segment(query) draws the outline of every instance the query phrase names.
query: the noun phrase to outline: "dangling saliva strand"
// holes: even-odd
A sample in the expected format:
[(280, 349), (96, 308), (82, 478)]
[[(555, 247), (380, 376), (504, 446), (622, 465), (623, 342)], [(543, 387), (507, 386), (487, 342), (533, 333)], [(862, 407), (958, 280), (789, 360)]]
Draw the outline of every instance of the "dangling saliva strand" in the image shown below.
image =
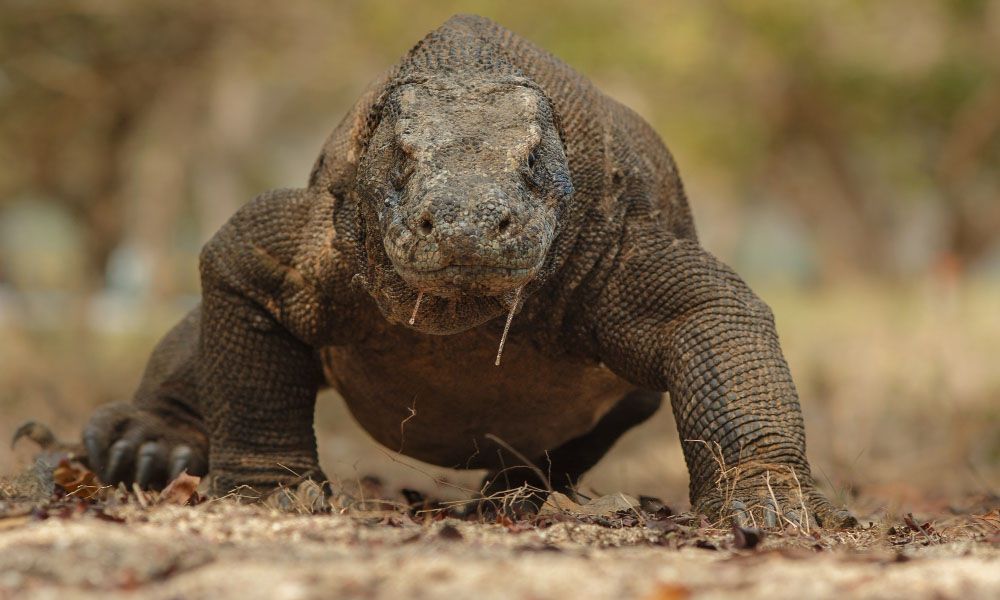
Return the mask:
[(502, 354), (512, 321), (519, 304), (521, 294), (524, 286), (522, 286), (516, 289), (515, 295), (508, 314), (499, 346), (495, 362), (495, 366), (500, 366)]
[(414, 326), (415, 322), (418, 312), (424, 293), (423, 291), (418, 291), (417, 299), (410, 318), (408, 322), (409, 325)]

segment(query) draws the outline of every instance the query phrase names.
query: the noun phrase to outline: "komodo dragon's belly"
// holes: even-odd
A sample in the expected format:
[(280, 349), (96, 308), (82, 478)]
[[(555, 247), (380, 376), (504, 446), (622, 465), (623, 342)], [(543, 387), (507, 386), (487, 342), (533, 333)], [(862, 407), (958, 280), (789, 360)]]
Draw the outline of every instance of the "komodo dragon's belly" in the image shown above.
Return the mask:
[[(460, 468), (494, 468), (501, 466), (494, 437), (532, 460), (587, 431), (633, 386), (600, 365), (548, 357), (513, 332), (506, 345), (501, 366), (494, 366), (499, 336), (485, 327), (450, 336), (426, 336), (401, 327), (388, 327), (385, 332), (359, 346), (325, 348), (322, 353), (327, 380), (342, 395), (355, 418), (372, 437), (390, 449), (432, 464)], [(503, 460), (509, 465), (512, 457), (508, 453)]]

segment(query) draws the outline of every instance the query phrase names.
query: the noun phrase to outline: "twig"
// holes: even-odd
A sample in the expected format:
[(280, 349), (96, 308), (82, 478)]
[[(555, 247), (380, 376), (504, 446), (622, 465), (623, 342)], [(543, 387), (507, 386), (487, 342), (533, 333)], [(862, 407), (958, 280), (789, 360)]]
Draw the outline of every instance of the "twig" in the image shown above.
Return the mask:
[(553, 491), (551, 484), (548, 478), (540, 468), (518, 451), (501, 439), (492, 433), (488, 433), (484, 437), (496, 443), (513, 454), (517, 458), (522, 461), (523, 465), (529, 467), (539, 478), (546, 486), (548, 493)]

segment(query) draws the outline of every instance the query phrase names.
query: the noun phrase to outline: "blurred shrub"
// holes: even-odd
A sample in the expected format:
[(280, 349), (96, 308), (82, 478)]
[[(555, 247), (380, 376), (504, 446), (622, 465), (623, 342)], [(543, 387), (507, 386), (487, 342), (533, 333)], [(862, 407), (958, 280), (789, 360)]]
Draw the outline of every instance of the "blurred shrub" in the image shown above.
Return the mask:
[[(266, 188), (302, 184), (321, 141), (368, 81), (455, 11), (486, 14), (566, 60), (649, 119), (678, 157), (708, 246), (739, 266), (821, 280), (846, 274), (908, 276), (941, 265), (960, 270), (1000, 254), (996, 241), (1000, 218), (1000, 0), (858, 0), (707, 2), (561, 0), (528, 3), (492, 1), (246, 2), (151, 0), (4, 0), (0, 20), (0, 219), (27, 200), (60, 209), (81, 228), (84, 279), (91, 290), (102, 286), (115, 252), (126, 252), (147, 271), (150, 293), (161, 296), (196, 290), (194, 257), (200, 245), (240, 204)], [(0, 278), (13, 255), (0, 245)], [(775, 227), (790, 232), (773, 245)], [(788, 253), (801, 257), (786, 268)]]

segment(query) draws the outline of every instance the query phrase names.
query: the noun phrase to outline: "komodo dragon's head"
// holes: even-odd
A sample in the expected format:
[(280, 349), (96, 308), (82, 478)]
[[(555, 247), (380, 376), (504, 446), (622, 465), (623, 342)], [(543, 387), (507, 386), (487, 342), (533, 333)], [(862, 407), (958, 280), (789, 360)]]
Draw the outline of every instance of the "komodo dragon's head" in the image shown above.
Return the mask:
[(449, 333), (464, 330), (516, 308), (523, 287), (542, 278), (549, 248), (556, 236), (559, 205), (573, 194), (570, 172), (552, 104), (540, 88), (522, 76), (475, 76), (463, 79), (453, 77), (405, 79), (389, 87), (378, 104), (358, 166), (356, 183), (361, 213), (363, 280), (387, 317), (427, 333)]

